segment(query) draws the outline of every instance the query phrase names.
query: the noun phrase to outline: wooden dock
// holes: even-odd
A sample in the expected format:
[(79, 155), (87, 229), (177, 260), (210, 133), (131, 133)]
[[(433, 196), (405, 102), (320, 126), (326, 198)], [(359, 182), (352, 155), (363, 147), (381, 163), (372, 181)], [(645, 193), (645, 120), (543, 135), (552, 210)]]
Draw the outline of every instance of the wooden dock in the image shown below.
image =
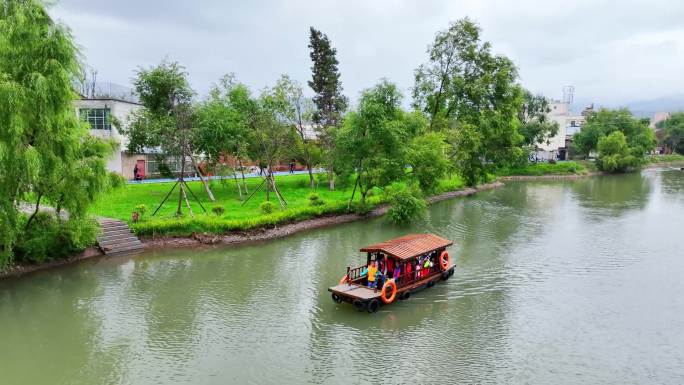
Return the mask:
[(126, 222), (105, 218), (98, 220), (102, 231), (97, 238), (98, 246), (103, 253), (110, 256), (115, 255), (121, 255), (138, 253), (144, 250), (144, 246), (140, 240), (133, 234)]

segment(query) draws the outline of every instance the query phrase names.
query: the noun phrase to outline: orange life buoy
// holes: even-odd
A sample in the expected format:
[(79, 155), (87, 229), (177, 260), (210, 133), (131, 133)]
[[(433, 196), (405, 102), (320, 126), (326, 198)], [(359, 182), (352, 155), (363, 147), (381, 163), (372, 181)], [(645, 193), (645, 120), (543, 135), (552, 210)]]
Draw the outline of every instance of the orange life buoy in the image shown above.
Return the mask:
[[(381, 295), (381, 299), (384, 303), (388, 304), (394, 301), (397, 291), (397, 286), (394, 280), (387, 280), (383, 286), (382, 289)], [(387, 296), (387, 288), (390, 287), (390, 285), (392, 289), (391, 291), (391, 295)]]
[(450, 258), (448, 253), (445, 249), (440, 255), (439, 259), (440, 263), (441, 270), (444, 271), (448, 269), (450, 264)]
[(348, 276), (346, 275), (344, 275), (339, 282), (339, 284), (343, 284), (347, 282), (348, 280)]

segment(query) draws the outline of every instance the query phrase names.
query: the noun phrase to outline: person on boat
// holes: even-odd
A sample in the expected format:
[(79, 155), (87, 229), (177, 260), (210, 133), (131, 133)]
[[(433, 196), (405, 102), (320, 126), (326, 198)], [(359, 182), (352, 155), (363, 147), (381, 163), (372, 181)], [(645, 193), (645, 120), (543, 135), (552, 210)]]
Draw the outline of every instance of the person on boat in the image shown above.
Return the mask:
[(412, 264), (409, 260), (409, 262), (405, 263), (405, 280), (406, 280), (410, 281), (412, 276), (411, 275), (413, 272)]
[(375, 261), (372, 261), (369, 265), (367, 271), (368, 288), (375, 288), (376, 286), (376, 276), (378, 272), (378, 269)]
[(401, 274), (401, 269), (399, 265), (395, 265), (393, 271), (393, 277), (392, 277), (395, 282), (395, 283), (399, 281), (398, 280)]
[(423, 264), (423, 275), (424, 277), (428, 275), (429, 274), (429, 270), (431, 266), (431, 263), (429, 258), (425, 258), (425, 260)]
[(375, 290), (377, 293), (378, 288), (382, 288), (384, 284), (386, 276), (387, 275), (383, 274), (379, 269), (376, 274), (376, 281)]

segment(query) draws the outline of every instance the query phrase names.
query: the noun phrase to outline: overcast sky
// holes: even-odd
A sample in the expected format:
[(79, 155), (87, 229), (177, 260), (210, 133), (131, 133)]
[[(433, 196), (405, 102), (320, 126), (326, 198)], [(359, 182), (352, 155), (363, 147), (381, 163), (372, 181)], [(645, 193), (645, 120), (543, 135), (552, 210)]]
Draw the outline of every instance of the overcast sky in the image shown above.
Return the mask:
[(221, 75), (232, 72), (255, 91), (272, 84), (284, 72), (305, 85), (310, 76), (308, 29), (313, 26), (327, 34), (337, 49), (345, 94), (356, 100), (360, 91), (384, 77), (399, 84), (408, 99), (415, 67), (426, 60), (425, 50), (437, 31), (448, 27), (449, 22), (468, 16), (481, 25), (484, 39), (492, 43), (494, 52), (509, 56), (519, 68), (522, 84), (530, 90), (554, 98), (560, 98), (563, 85), (575, 85), (575, 100), (592, 100), (602, 104), (613, 105), (683, 93), (684, 78), (681, 74), (684, 62), (684, 1), (670, 0), (629, 1), (467, 0), (396, 0), (270, 0), (240, 1), (210, 0), (201, 1), (173, 0), (160, 1), (132, 0), (101, 1), (85, 0), (60, 0), (49, 12), (70, 27), (89, 64), (98, 69), (98, 80), (130, 85), (135, 69), (156, 64), (165, 56), (186, 66), (193, 86), (202, 96)]

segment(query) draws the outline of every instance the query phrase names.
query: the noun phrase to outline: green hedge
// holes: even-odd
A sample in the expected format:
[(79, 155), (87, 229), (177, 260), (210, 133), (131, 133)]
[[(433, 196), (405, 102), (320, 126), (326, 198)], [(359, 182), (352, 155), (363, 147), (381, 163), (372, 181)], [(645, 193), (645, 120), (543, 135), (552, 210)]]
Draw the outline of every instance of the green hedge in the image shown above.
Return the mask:
[[(335, 215), (353, 212), (354, 206), (349, 210), (347, 202), (342, 201), (316, 206), (310, 206), (283, 210), (263, 215), (241, 219), (224, 219), (219, 217), (204, 215), (199, 215), (195, 217), (168, 218), (151, 219), (131, 224), (131, 227), (136, 234), (144, 236), (187, 236), (193, 233), (207, 233), (220, 234), (232, 231), (244, 231), (267, 227), (329, 215)], [(386, 200), (380, 197), (371, 197), (367, 201), (373, 208)]]
[(499, 176), (531, 176), (554, 175), (587, 174), (587, 170), (586, 167), (579, 163), (572, 161), (562, 161), (564, 162), (550, 163), (540, 163), (528, 164), (524, 166), (512, 167), (503, 167), (498, 170), (496, 174)]

